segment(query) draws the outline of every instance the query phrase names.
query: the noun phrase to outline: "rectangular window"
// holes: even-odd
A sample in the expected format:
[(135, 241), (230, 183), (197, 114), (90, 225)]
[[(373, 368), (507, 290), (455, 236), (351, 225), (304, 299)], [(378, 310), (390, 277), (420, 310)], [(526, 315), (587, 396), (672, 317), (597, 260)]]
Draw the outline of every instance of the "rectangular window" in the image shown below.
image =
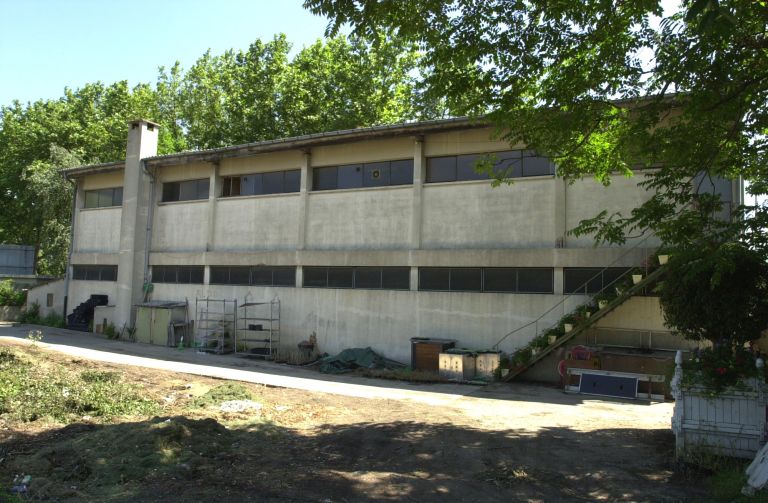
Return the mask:
[(303, 267), (304, 276), (303, 287), (335, 288), (374, 289), (399, 290), (408, 290), (410, 286), (410, 267)]
[(162, 190), (162, 202), (168, 202), (209, 199), (209, 188), (210, 178), (192, 180), (177, 182), (169, 182), (163, 183)]
[(313, 191), (327, 190), (402, 185), (413, 184), (413, 159), (387, 161), (314, 168), (313, 173)]
[(509, 178), (550, 175), (554, 175), (555, 171), (554, 165), (548, 158), (538, 155), (532, 151), (513, 150), (497, 152), (486, 154), (469, 154), (453, 156), (433, 157), (427, 159), (427, 183), (432, 183), (488, 179), (489, 175), (485, 173), (476, 173), (477, 164), (489, 163), (494, 173)]
[(210, 284), (233, 285), (272, 286), (295, 286), (295, 274), (296, 268), (288, 266), (210, 266)]
[(299, 192), (300, 188), (300, 170), (288, 170), (262, 173), (258, 173), (231, 177), (224, 177), (222, 181), (222, 197), (228, 197), (252, 195), (261, 195)]
[(73, 280), (106, 281), (116, 281), (117, 277), (117, 265), (73, 265)]
[(552, 268), (419, 268), (419, 290), (428, 291), (453, 291), (476, 292), (518, 293), (538, 293), (551, 294), (554, 290), (554, 272)]
[(122, 201), (123, 187), (118, 187), (116, 188), (111, 188), (85, 191), (85, 202), (84, 207), (87, 208), (114, 207), (122, 205)]
[(598, 293), (605, 288), (609, 288), (617, 282), (628, 270), (627, 268), (564, 268), (564, 293), (569, 294), (577, 293), (586, 294), (593, 294)]
[(203, 284), (204, 276), (204, 266), (167, 266), (153, 265), (152, 270), (152, 283), (188, 284)]

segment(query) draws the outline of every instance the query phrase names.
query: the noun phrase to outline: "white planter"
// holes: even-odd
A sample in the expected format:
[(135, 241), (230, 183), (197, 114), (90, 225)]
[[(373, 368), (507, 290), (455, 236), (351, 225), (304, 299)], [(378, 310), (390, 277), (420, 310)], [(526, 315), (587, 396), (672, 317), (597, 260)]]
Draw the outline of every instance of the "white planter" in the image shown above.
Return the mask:
[(531, 355), (534, 356), (538, 354), (540, 350), (536, 347), (532, 348), (531, 349)]
[(565, 323), (564, 326), (565, 333), (573, 331), (574, 325), (570, 323)]
[(766, 429), (766, 384), (762, 380), (752, 379), (745, 383), (746, 390), (727, 390), (713, 397), (700, 387), (683, 388), (681, 384), (682, 374), (682, 357), (678, 351), (679, 360), (671, 386), (675, 403), (672, 421), (672, 429), (676, 438), (676, 456), (683, 456), (692, 450), (706, 450), (719, 455), (743, 458), (753, 458), (762, 445)]
[(658, 255), (658, 261), (660, 265), (665, 265), (668, 263), (669, 255)]
[(642, 274), (633, 274), (632, 277), (633, 283), (636, 284), (640, 283), (641, 282), (643, 278)]
[(590, 317), (592, 313), (589, 311), (585, 311), (584, 314), (584, 318), (586, 319), (590, 318)]
[(600, 300), (599, 299), (598, 304), (599, 309), (603, 309), (608, 306), (609, 302), (606, 300)]
[(556, 342), (557, 338), (557, 336), (555, 335), (549, 335), (548, 338), (548, 342), (550, 345)]

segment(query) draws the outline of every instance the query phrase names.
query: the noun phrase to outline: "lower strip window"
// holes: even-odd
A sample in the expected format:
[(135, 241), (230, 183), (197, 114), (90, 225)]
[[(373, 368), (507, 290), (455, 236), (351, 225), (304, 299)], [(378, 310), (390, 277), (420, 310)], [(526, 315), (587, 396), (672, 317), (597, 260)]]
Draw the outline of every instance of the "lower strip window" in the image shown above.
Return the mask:
[(106, 281), (117, 281), (117, 265), (73, 265), (73, 272), (72, 279), (77, 280)]
[(204, 274), (204, 266), (161, 266), (152, 266), (152, 283), (191, 284), (203, 284)]
[(296, 267), (290, 266), (210, 266), (210, 284), (256, 286), (280, 286), (295, 287), (295, 281)]
[(554, 270), (550, 268), (439, 268), (428, 267), (419, 269), (419, 291), (452, 291), (475, 292), (520, 293), (535, 293), (552, 294), (554, 290)]
[(303, 267), (303, 287), (366, 289), (404, 290), (410, 290), (410, 267)]
[(627, 268), (564, 268), (564, 293), (567, 294), (579, 293), (584, 294), (593, 294), (598, 293), (604, 289), (610, 287), (618, 281), (628, 270)]

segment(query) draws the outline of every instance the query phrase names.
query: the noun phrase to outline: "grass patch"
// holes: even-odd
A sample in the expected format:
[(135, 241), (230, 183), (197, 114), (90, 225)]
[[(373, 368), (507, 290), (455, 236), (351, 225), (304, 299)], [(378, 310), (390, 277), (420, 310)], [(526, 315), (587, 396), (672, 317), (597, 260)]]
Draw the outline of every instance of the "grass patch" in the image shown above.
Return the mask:
[(192, 401), (191, 406), (196, 408), (211, 407), (219, 406), (222, 402), (237, 400), (253, 400), (254, 396), (246, 387), (238, 383), (226, 383), (213, 388), (201, 396)]
[(34, 361), (10, 349), (0, 349), (0, 415), (12, 420), (27, 422), (47, 418), (66, 423), (80, 419), (84, 416), (108, 418), (123, 415), (149, 415), (157, 413), (159, 406), (153, 401), (143, 397), (135, 387), (121, 381), (119, 373), (113, 372), (82, 371), (59, 365), (53, 366)]
[(747, 478), (745, 472), (751, 461), (718, 455), (706, 449), (693, 449), (688, 452), (684, 459), (682, 466), (684, 471), (691, 471), (704, 478), (709, 486), (712, 502), (735, 503), (768, 503), (768, 491), (762, 490), (749, 497), (741, 494), (741, 490), (746, 484)]

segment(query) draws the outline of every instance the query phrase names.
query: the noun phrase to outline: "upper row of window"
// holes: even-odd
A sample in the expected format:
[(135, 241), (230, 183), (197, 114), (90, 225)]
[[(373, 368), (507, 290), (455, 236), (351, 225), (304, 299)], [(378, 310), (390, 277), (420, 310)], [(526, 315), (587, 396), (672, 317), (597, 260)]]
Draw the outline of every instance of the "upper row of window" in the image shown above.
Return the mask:
[[(514, 150), (483, 154), (473, 154), (433, 157), (427, 158), (426, 183), (432, 183), (490, 179), (490, 172), (508, 177), (522, 177), (551, 175), (555, 174), (555, 166), (548, 158), (540, 156), (531, 151)], [(319, 167), (313, 168), (312, 189), (316, 191), (357, 188), (408, 185), (413, 183), (414, 173), (413, 159)], [(300, 169), (223, 177), (221, 196), (226, 197), (288, 193), (294, 193), (300, 191)], [(210, 178), (162, 183), (162, 202), (184, 201), (208, 199), (210, 191)], [(85, 208), (117, 206), (122, 205), (122, 187), (85, 191)], [(484, 164), (490, 169), (477, 171), (478, 166)]]

